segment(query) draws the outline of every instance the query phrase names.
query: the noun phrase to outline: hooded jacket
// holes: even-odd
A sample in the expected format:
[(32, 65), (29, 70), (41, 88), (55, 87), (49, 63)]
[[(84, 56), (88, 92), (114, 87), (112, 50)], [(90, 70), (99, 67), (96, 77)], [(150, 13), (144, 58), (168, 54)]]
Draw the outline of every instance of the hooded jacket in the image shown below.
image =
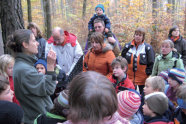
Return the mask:
[(94, 48), (91, 48), (85, 56), (83, 64), (84, 65), (83, 67), (83, 71), (95, 71), (100, 73), (108, 77), (112, 75), (112, 69), (111, 65), (112, 61), (116, 58), (115, 57), (114, 53), (113, 53), (111, 48), (107, 47), (106, 48), (106, 44), (104, 44), (102, 50), (98, 52), (96, 52), (95, 53)]

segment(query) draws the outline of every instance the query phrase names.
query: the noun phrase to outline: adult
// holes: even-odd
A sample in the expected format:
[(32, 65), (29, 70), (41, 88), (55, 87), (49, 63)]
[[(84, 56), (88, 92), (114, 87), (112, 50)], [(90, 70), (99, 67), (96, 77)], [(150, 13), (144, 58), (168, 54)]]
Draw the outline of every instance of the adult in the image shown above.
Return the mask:
[(169, 31), (168, 37), (172, 42), (173, 40), (174, 46), (174, 47), (177, 51), (177, 52), (181, 54), (182, 55), (181, 59), (182, 57), (185, 68), (186, 66), (186, 41), (180, 34), (179, 27), (177, 26), (173, 26)]
[(70, 73), (73, 69), (79, 59), (83, 54), (81, 47), (78, 41), (77, 42), (77, 37), (73, 34), (70, 33), (66, 31), (64, 31), (59, 27), (57, 27), (53, 29), (52, 35), (49, 39), (47, 44), (46, 45), (46, 56), (51, 47), (56, 52), (58, 63), (62, 70), (68, 75), (70, 74)]
[(15, 62), (13, 70), (13, 76), (15, 92), (16, 97), (20, 103), (21, 107), (22, 108), (24, 112), (24, 116), (23, 121), (25, 124), (33, 124), (34, 119), (40, 114), (44, 114), (48, 111), (53, 107), (53, 104), (50, 98), (50, 97), (54, 92), (56, 85), (56, 75), (54, 71), (54, 65), (56, 61), (56, 55), (54, 51), (50, 50), (47, 57), (47, 72), (45, 75), (38, 73), (38, 72), (34, 66), (34, 64), (37, 60), (35, 56), (38, 52), (38, 47), (39, 43), (35, 40), (35, 37), (32, 31), (24, 29), (19, 29), (14, 32), (10, 37), (7, 43), (7, 47), (9, 47), (15, 54)]
[(130, 80), (134, 82), (133, 83), (139, 87), (140, 93), (144, 92), (143, 91), (144, 86), (146, 78), (152, 73), (152, 70), (155, 58), (155, 54), (153, 49), (151, 45), (147, 44), (145, 41), (145, 31), (144, 29), (139, 27), (139, 28), (136, 29), (134, 35), (134, 40), (133, 38), (132, 42), (126, 43), (122, 52), (122, 57), (126, 58), (128, 62), (128, 75)]
[(91, 48), (85, 56), (84, 61), (83, 71), (95, 71), (100, 73), (104, 75), (110, 77), (112, 73), (112, 69), (111, 64), (112, 62), (115, 58), (115, 56), (111, 49), (104, 49), (106, 48), (106, 44), (104, 42), (104, 37), (102, 33), (98, 32), (93, 32), (90, 38), (92, 48)]
[(39, 43), (38, 49), (38, 53), (36, 55), (37, 58), (40, 59), (45, 59), (45, 49), (46, 41), (42, 36), (42, 35), (41, 31), (36, 23), (30, 22), (28, 26), (27, 25), (27, 29), (30, 29), (33, 33), (35, 37), (37, 42)]
[[(121, 48), (121, 46), (119, 42), (113, 33), (110, 31), (107, 33), (105, 33), (105, 24), (103, 20), (99, 18), (97, 19), (95, 19), (94, 22), (94, 32), (99, 32), (103, 34), (104, 36), (104, 42), (107, 43), (107, 47), (111, 47), (116, 57), (117, 56), (118, 56), (120, 52)], [(88, 37), (88, 39), (85, 46), (84, 53), (85, 55), (91, 47), (91, 43), (90, 39), (91, 33)]]

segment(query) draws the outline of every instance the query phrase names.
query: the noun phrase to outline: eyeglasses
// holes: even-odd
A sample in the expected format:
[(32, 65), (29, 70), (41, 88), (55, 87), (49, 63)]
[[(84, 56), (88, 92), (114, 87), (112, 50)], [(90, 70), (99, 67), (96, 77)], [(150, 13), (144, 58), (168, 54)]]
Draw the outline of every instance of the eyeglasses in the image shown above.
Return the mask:
[(94, 29), (98, 29), (97, 28), (99, 29), (103, 27), (101, 26), (95, 26)]

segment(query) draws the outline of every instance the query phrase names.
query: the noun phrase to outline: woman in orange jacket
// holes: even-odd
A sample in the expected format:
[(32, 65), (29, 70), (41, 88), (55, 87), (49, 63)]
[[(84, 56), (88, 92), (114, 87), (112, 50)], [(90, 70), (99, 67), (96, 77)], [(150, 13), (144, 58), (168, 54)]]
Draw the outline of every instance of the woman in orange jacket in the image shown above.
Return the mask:
[(112, 48), (111, 48), (105, 44), (104, 43), (104, 37), (102, 33), (98, 32), (94, 32), (91, 36), (90, 38), (92, 47), (85, 56), (84, 61), (83, 71), (89, 71), (89, 70), (98, 72), (108, 77), (112, 74), (112, 69), (111, 64), (115, 57), (114, 53), (112, 52)]

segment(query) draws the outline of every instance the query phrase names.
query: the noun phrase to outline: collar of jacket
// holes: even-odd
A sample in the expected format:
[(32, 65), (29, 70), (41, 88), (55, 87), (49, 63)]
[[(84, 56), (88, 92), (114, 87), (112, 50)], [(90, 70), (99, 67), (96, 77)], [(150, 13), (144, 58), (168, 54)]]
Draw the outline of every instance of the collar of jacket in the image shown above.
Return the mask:
[(110, 50), (112, 50), (112, 49), (109, 43), (105, 44), (104, 42), (102, 49), (99, 51), (95, 51), (94, 48), (93, 49), (92, 47), (90, 51), (96, 54), (104, 53)]
[(24, 53), (17, 53), (15, 59), (18, 60), (25, 61), (30, 64), (34, 66), (34, 63), (37, 62), (38, 59), (37, 58), (35, 55), (28, 55)]
[(172, 50), (168, 55), (164, 56), (161, 54), (158, 58), (158, 60), (163, 59), (168, 59), (172, 58)]

